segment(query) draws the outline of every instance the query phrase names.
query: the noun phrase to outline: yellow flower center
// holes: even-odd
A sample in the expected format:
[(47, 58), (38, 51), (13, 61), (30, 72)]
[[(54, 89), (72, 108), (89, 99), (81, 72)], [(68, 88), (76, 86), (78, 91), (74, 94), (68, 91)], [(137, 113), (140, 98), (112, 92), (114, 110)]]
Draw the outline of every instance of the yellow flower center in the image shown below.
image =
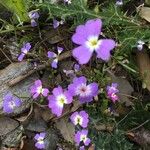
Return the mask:
[(66, 102), (67, 101), (65, 95), (61, 94), (63, 95), (59, 95), (57, 98), (57, 103), (60, 107), (64, 107), (63, 106)]
[(98, 49), (101, 43), (101, 42), (102, 41), (98, 40), (98, 36), (90, 36), (86, 42), (85, 44), (87, 48), (93, 52), (93, 51)]
[(90, 41), (89, 41), (92, 47), (95, 47), (97, 45), (98, 41), (99, 40), (93, 39)]
[(63, 105), (65, 101), (64, 98), (61, 98), (60, 101), (61, 104)]

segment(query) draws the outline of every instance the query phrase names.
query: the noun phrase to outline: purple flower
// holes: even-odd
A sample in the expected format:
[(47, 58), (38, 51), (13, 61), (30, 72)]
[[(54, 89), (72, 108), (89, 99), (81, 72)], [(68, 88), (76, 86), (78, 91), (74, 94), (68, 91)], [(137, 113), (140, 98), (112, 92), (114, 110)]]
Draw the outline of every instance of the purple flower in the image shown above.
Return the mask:
[(65, 3), (70, 4), (72, 3), (71, 0), (64, 0)]
[(79, 150), (85, 150), (85, 146), (81, 146), (80, 148), (79, 146)]
[(113, 103), (114, 103), (119, 100), (119, 97), (115, 94), (117, 93), (111, 93), (107, 95), (109, 99), (110, 98), (111, 99)]
[(123, 1), (121, 0), (116, 0), (116, 5), (119, 6), (123, 5)]
[(76, 72), (80, 71), (80, 65), (78, 64), (74, 64), (74, 71)]
[(82, 76), (78, 78), (77, 77), (73, 79), (73, 83), (68, 86), (68, 89), (70, 93), (74, 96), (79, 96), (79, 99), (81, 103), (91, 102), (94, 99), (92, 98), (98, 94), (98, 84), (96, 83), (92, 83), (87, 85), (87, 79), (83, 76)]
[(31, 26), (33, 27), (37, 26), (37, 22), (36, 21), (39, 17), (39, 16), (38, 12), (34, 11), (30, 11), (32, 12), (29, 12), (29, 16), (31, 20)]
[(63, 20), (59, 21), (55, 19), (53, 19), (53, 28), (55, 29), (59, 27), (59, 25), (65, 24), (64, 23), (64, 21)]
[(36, 80), (34, 84), (31, 88), (30, 91), (31, 89), (31, 93), (34, 99), (38, 97), (39, 95), (43, 95), (45, 97), (48, 95), (49, 91), (47, 88), (43, 88), (42, 85), (42, 84), (41, 80)]
[(16, 107), (20, 107), (22, 103), (20, 99), (12, 95), (12, 93), (9, 93), (5, 95), (3, 99), (3, 111), (7, 113), (12, 113)]
[(71, 120), (74, 125), (78, 125), (78, 123), (81, 127), (86, 128), (88, 124), (89, 120), (89, 116), (85, 111), (82, 111), (78, 112), (74, 112), (71, 116), (70, 118)]
[(98, 39), (101, 32), (102, 22), (100, 19), (94, 19), (96, 20), (91, 20), (87, 21), (85, 25), (80, 25), (76, 28), (76, 32), (72, 37), (72, 41), (80, 46), (74, 49), (73, 50), (73, 56), (78, 60), (79, 64), (85, 64), (89, 62), (90, 58), (91, 58), (94, 51), (97, 53), (97, 57), (100, 58), (105, 61), (108, 61), (110, 57), (110, 52), (115, 46), (116, 45), (114, 40), (110, 39)]
[(140, 52), (143, 48), (143, 45), (146, 43), (140, 40), (137, 42), (137, 48)]
[(54, 59), (53, 60), (51, 64), (52, 68), (57, 68), (58, 66), (57, 67), (58, 62), (58, 58), (61, 53), (62, 53), (63, 49), (62, 47), (57, 47), (58, 54), (54, 53), (55, 52), (48, 51), (47, 56), (48, 54), (48, 58)]
[(81, 142), (85, 143), (83, 144), (87, 146), (90, 144), (91, 140), (87, 137), (88, 133), (88, 130), (80, 130), (82, 131), (78, 131), (75, 135), (75, 141), (78, 146), (80, 143)]
[(118, 102), (119, 97), (115, 94), (119, 92), (118, 88), (117, 90), (118, 84), (116, 83), (112, 83), (111, 86), (107, 86), (106, 91), (107, 89), (107, 94), (108, 98), (109, 98), (115, 103), (117, 100)]
[(25, 56), (31, 48), (31, 44), (27, 42), (28, 43), (25, 43), (21, 49), (21, 53), (18, 58), (18, 61), (22, 61)]
[(110, 93), (118, 93), (120, 91), (117, 89), (118, 85), (117, 83), (112, 83), (111, 86), (107, 86), (107, 91), (108, 95)]
[(39, 149), (45, 149), (45, 145), (44, 141), (46, 134), (47, 133), (42, 132), (44, 133), (36, 134), (34, 138), (37, 142), (36, 141), (35, 146)]
[(49, 102), (49, 108), (51, 108), (52, 113), (56, 115), (57, 115), (57, 117), (61, 116), (63, 111), (64, 104), (69, 104), (71, 103), (73, 99), (72, 100), (72, 95), (69, 95), (71, 94), (67, 91), (64, 91), (61, 86), (57, 86), (59, 87), (53, 89), (52, 93), (54, 94), (52, 96), (51, 94), (48, 98)]

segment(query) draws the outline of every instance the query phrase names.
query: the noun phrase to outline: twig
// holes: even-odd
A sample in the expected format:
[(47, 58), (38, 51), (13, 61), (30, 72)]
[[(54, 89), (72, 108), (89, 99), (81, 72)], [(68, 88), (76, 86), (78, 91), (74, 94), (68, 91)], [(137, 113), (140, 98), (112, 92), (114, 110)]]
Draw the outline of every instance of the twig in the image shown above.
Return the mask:
[[(28, 73), (21, 75), (14, 79), (8, 82), (9, 87), (10, 86), (14, 86), (15, 85), (24, 79), (32, 74), (37, 71), (39, 71), (49, 66), (50, 64), (50, 63), (48, 60), (46, 63), (41, 65), (37, 66), (37, 69), (35, 69), (31, 68), (30, 72), (29, 70)], [(71, 56), (71, 52), (69, 51), (66, 52), (60, 55), (58, 59), (60, 60), (58, 61), (61, 61)]]
[(148, 120), (147, 120), (138, 126), (134, 128), (127, 131), (128, 132), (130, 132), (138, 129), (150, 121), (150, 119)]

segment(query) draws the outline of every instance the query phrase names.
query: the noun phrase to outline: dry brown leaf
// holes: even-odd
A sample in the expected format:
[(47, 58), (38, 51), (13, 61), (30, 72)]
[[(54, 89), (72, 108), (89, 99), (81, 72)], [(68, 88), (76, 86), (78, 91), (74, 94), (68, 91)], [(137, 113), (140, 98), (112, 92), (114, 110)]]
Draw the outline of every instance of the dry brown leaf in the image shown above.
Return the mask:
[(150, 7), (141, 7), (140, 10), (139, 14), (141, 17), (142, 18), (149, 22), (150, 22)]
[(61, 118), (61, 119), (56, 121), (56, 128), (59, 129), (62, 135), (66, 141), (73, 143), (74, 141), (75, 128), (72, 123), (71, 124), (68, 120), (68, 117), (64, 117), (66, 118)]
[(137, 55), (137, 62), (139, 67), (139, 71), (144, 83), (145, 83), (147, 89), (150, 91), (150, 59), (147, 53), (142, 51), (139, 52), (138, 50)]

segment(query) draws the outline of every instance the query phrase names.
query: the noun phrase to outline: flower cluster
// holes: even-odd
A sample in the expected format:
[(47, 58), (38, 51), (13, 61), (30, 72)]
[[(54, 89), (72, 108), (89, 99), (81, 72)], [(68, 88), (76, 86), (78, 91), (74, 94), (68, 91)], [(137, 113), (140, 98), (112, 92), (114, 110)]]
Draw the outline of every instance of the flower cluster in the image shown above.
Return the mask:
[[(41, 96), (47, 97), (48, 101), (48, 106), (51, 110), (52, 113), (58, 117), (60, 117), (63, 113), (64, 106), (73, 102), (74, 97), (78, 98), (81, 104), (85, 103), (85, 104), (93, 101), (94, 97), (98, 95), (98, 84), (94, 82), (92, 83), (88, 83), (87, 78), (83, 76), (77, 77), (75, 74), (72, 83), (64, 90), (60, 85), (56, 87), (52, 90), (52, 94), (49, 94), (49, 89), (43, 87), (41, 80), (36, 80), (30, 89), (33, 99), (36, 99)], [(84, 25), (79, 25), (76, 29), (75, 33), (72, 37), (72, 41), (79, 46), (73, 49), (72, 53), (73, 57), (77, 60), (80, 65), (88, 63), (94, 52), (96, 51), (97, 57), (105, 61), (109, 60), (111, 55), (110, 51), (115, 48), (116, 44), (114, 40), (110, 39), (99, 39), (100, 34), (101, 36), (102, 21), (99, 19), (88, 20)], [(75, 111), (70, 117), (71, 122), (76, 126), (81, 128), (75, 134), (74, 139), (80, 150), (84, 150), (87, 145), (88, 147), (91, 141), (88, 137), (88, 131), (87, 129), (89, 121), (89, 115), (84, 111)], [(21, 106), (21, 101), (19, 98), (15, 97), (10, 93), (4, 96), (3, 108), (4, 112), (11, 113), (17, 107)], [(57, 47), (57, 53), (52, 52), (48, 51), (47, 55), (51, 60), (51, 68), (57, 68), (58, 66), (59, 55), (62, 53), (63, 49), (62, 47)], [(107, 97), (115, 103), (118, 99), (117, 93), (120, 91), (117, 88), (118, 85), (116, 83), (112, 83), (112, 85), (107, 87)], [(36, 142), (35, 146), (39, 149), (45, 149), (45, 141), (46, 133), (39, 133), (41, 134), (36, 134), (34, 138)], [(18, 58), (19, 61), (22, 61), (25, 56), (31, 48), (31, 43), (25, 43), (21, 49), (21, 53)], [(34, 11), (29, 12), (29, 16), (31, 20), (31, 26), (37, 26), (37, 20), (39, 16), (38, 12)], [(64, 71), (66, 74), (74, 74), (80, 70), (80, 66), (76, 63), (73, 70), (69, 70), (68, 73), (65, 69)], [(61, 24), (63, 24), (63, 21), (57, 21), (55, 18), (53, 21), (53, 27), (56, 28)], [(65, 3), (70, 4), (72, 0), (64, 0)]]
[(25, 43), (21, 49), (21, 53), (18, 57), (18, 61), (22, 61), (25, 56), (29, 51), (31, 49), (31, 45), (28, 41), (27, 43)]
[(37, 26), (37, 21), (36, 23), (37, 19), (38, 21), (39, 15), (37, 11), (31, 11), (30, 13), (29, 11), (29, 15), (28, 13), (30, 20), (31, 18), (31, 26), (33, 27)]
[(106, 88), (107, 92), (108, 99), (109, 97), (112, 101), (112, 102), (116, 103), (115, 102), (119, 100), (119, 98), (116, 94), (120, 91), (117, 89), (118, 85), (117, 83), (112, 83), (111, 86), (107, 86), (107, 90)]
[[(71, 115), (70, 119), (73, 124), (75, 125), (79, 125), (83, 128), (86, 128), (88, 126), (89, 120), (89, 116), (85, 111), (81, 111), (79, 112), (75, 112)], [(82, 141), (86, 147), (87, 146), (90, 144), (90, 140), (87, 136), (88, 134), (88, 130), (83, 129), (79, 131), (77, 131), (76, 135), (75, 133), (75, 138), (74, 138), (77, 145), (79, 146)], [(80, 149), (84, 149), (84, 146), (81, 146)]]
[(39, 134), (36, 134), (34, 138), (37, 142), (36, 141), (35, 146), (39, 149), (45, 149), (45, 142), (44, 141), (46, 134), (47, 133), (43, 132)]
[(48, 51), (47, 56), (48, 54), (48, 58), (53, 59), (51, 65), (52, 68), (57, 68), (58, 60), (59, 55), (61, 54), (64, 49), (61, 47), (57, 47), (58, 54), (54, 53), (55, 52)]
[(10, 92), (6, 94), (3, 99), (3, 111), (6, 113), (11, 113), (15, 110), (14, 109), (21, 106), (22, 102), (19, 98), (14, 96), (11, 92)]

